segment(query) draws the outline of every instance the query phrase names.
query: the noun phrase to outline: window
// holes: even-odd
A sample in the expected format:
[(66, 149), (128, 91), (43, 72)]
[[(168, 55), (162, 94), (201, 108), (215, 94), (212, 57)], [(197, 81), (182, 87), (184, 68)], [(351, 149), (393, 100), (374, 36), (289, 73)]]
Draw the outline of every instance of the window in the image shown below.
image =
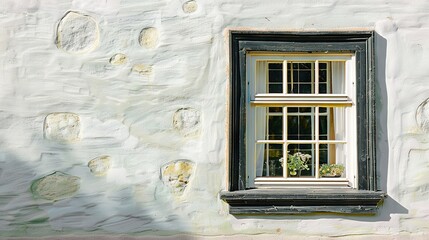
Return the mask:
[[(323, 212), (375, 213), (378, 205), (386, 194), (376, 190), (374, 93), (373, 32), (297, 33), (279, 33), (231, 32), (231, 83), (229, 145), (229, 190), (221, 193), (221, 198), (229, 203), (231, 214), (247, 214), (266, 213), (273, 214)], [(340, 174), (326, 174), (328, 164), (340, 165), (343, 170)]]
[[(340, 187), (355, 186), (356, 172), (356, 146), (355, 121), (354, 56), (350, 53), (313, 54), (309, 53), (293, 54), (257, 53), (248, 52), (246, 58), (246, 77), (247, 81), (246, 98), (246, 108), (247, 130), (246, 134), (247, 178), (247, 187), (280, 186), (335, 186)], [(337, 177), (327, 171), (336, 166), (332, 164), (338, 165)], [(319, 171), (323, 165), (327, 165), (323, 171)], [(340, 172), (344, 167), (345, 171)]]

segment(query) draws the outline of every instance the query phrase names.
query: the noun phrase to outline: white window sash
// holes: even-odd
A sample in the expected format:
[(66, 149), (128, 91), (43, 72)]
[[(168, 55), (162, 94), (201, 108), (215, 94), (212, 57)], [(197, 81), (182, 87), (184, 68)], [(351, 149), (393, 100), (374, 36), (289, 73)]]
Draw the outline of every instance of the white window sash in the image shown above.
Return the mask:
[[(256, 107), (267, 107), (265, 111), (268, 111), (268, 107), (283, 107), (283, 113), (278, 114), (283, 116), (283, 135), (287, 134), (287, 116), (294, 113), (287, 113), (285, 107), (314, 107), (318, 109), (320, 107), (333, 107), (333, 111), (334, 123), (340, 122), (351, 117), (344, 116), (345, 111), (339, 109), (338, 107), (353, 107), (355, 95), (349, 94), (354, 92), (354, 83), (350, 84), (348, 79), (351, 75), (348, 69), (346, 76), (345, 68), (349, 68), (354, 69), (353, 65), (354, 56), (349, 54), (326, 56), (321, 57), (314, 55), (274, 55), (264, 56), (252, 53), (247, 59), (247, 67), (248, 83), (247, 100), (248, 108), (248, 118), (252, 118), (247, 123), (247, 128), (248, 148), (247, 152), (249, 159), (253, 159), (247, 166), (248, 187), (290, 186), (321, 186), (325, 187), (330, 186), (336, 187), (355, 186), (356, 182), (351, 182), (355, 178), (357, 170), (355, 160), (350, 164), (348, 159), (342, 158), (344, 162), (348, 160), (346, 167), (346, 174), (347, 178), (337, 178), (333, 179), (321, 178), (318, 173), (318, 169), (314, 169), (316, 172), (315, 177), (304, 178), (266, 177), (255, 177), (262, 176), (263, 166), (266, 162), (266, 158), (261, 161), (256, 161), (262, 157), (256, 154), (261, 154), (263, 159), (264, 151), (257, 152), (259, 148), (261, 150), (265, 148), (256, 146), (260, 144), (283, 144), (283, 155), (287, 157), (287, 144), (312, 144), (316, 143), (317, 148), (320, 144), (346, 144), (348, 149), (344, 150), (349, 154), (356, 151), (355, 140), (350, 140), (347, 138), (348, 130), (343, 127), (347, 124), (334, 124), (335, 134), (334, 139), (347, 139), (345, 140), (303, 140), (299, 141), (289, 140), (257, 140), (256, 136), (266, 136), (267, 132), (266, 127), (257, 127), (255, 121), (261, 126), (266, 126), (268, 112), (264, 114), (256, 114)], [(287, 73), (285, 69), (289, 60), (292, 61), (315, 61), (315, 78), (313, 84), (318, 85), (319, 76), (318, 65), (319, 62), (329, 61), (331, 69), (327, 70), (332, 72), (331, 76), (332, 90), (333, 94), (319, 94), (317, 86), (313, 94), (287, 94)], [(269, 62), (274, 62), (283, 63), (283, 94), (264, 93), (267, 91), (267, 70)], [(336, 155), (344, 155), (342, 148), (336, 148)], [(328, 115), (329, 113), (318, 113), (317, 116), (322, 115)], [(316, 128), (319, 126), (317, 117)], [(353, 110), (351, 115), (355, 115), (355, 110)], [(342, 91), (345, 94), (337, 94)], [(318, 148), (315, 154), (319, 154)], [(320, 166), (317, 162), (315, 166)], [(315, 159), (319, 160), (318, 155)], [(354, 126), (355, 122), (350, 124)], [(287, 176), (284, 172), (283, 176)]]

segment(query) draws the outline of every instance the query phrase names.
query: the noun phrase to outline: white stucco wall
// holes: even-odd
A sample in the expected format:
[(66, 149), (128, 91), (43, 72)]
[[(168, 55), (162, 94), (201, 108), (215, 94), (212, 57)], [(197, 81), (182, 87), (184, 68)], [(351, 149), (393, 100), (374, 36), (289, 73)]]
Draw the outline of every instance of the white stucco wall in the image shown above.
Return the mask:
[[(429, 96), (429, 2), (422, 0), (409, 1), (337, 0), (215, 0), (196, 0), (191, 2), (177, 0), (0, 0), (0, 237), (40, 237), (66, 235), (85, 236), (134, 236), (185, 234), (189, 237), (230, 235), (239, 240), (245, 235), (263, 239), (295, 236), (360, 238), (365, 239), (369, 236), (390, 238), (429, 237), (429, 116), (425, 101)], [(377, 32), (377, 127), (380, 188), (389, 194), (377, 216), (333, 215), (317, 215), (266, 217), (235, 217), (228, 214), (228, 206), (219, 199), (218, 193), (226, 188), (228, 60), (227, 29), (287, 30), (298, 31), (373, 29)], [(185, 174), (177, 175), (183, 169)]]

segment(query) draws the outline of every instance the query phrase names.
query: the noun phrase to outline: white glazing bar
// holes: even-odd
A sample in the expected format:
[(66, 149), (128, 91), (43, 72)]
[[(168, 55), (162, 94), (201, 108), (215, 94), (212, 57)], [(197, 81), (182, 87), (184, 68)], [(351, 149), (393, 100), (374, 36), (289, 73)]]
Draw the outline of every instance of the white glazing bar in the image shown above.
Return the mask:
[(319, 156), (320, 158), (319, 149), (319, 107), (315, 107), (315, 142), (316, 140), (315, 149), (315, 170), (315, 176), (318, 180), (319, 176)]
[(256, 140), (256, 143), (259, 144), (282, 144), (285, 142), (282, 140)]
[(283, 75), (282, 80), (283, 78), (283, 94), (287, 94), (287, 81), (288, 83), (287, 74), (287, 61), (285, 61), (287, 60), (283, 61), (283, 66), (282, 70)]
[(289, 182), (286, 180), (281, 181), (283, 182), (271, 182), (259, 181), (255, 181), (255, 186), (259, 188), (277, 188), (282, 187), (293, 188), (291, 187), (302, 188), (304, 187), (309, 188), (328, 188), (326, 187), (333, 188), (350, 188), (350, 183), (346, 180), (342, 180), (344, 181), (339, 180), (335, 182), (308, 182), (302, 181), (301, 182), (302, 178), (300, 178), (300, 181)]
[[(270, 176), (269, 169), (269, 157), (270, 151), (269, 153), (270, 148), (269, 144), (270, 143), (266, 144), (264, 148), (265, 150), (266, 160), (265, 158), (266, 164), (266, 176)], [(268, 137), (269, 131), (269, 127), (268, 129), (269, 123), (269, 115), (268, 117), (269, 108), (266, 108), (265, 111), (265, 134), (264, 138), (266, 139), (270, 139)], [(269, 87), (268, 85), (266, 89), (269, 89)], [(267, 69), (268, 69), (268, 65), (267, 64)], [(266, 71), (268, 72), (270, 70)], [(267, 78), (268, 80), (268, 75)]]
[[(259, 144), (263, 144), (267, 143), (274, 144), (285, 144), (286, 142), (289, 144), (312, 144), (316, 143), (316, 140), (257, 140), (256, 143)], [(320, 144), (345, 144), (348, 142), (345, 140), (320, 140), (320, 138), (317, 142)]]
[[(315, 164), (314, 168), (315, 172), (315, 176), (318, 180), (319, 176), (319, 160), (320, 156), (319, 151), (319, 106), (315, 107), (315, 138), (316, 142), (315, 147)], [(315, 63), (315, 91), (314, 91), (317, 96), (319, 93), (319, 60), (316, 60)]]
[(256, 177), (255, 179), (256, 181), (265, 182), (286, 182), (284, 181), (291, 182), (336, 182), (344, 182), (348, 181), (348, 179), (339, 177), (340, 178), (322, 178), (318, 180), (312, 177), (306, 177), (294, 178), (290, 178), (286, 179), (282, 177)]
[(287, 161), (288, 157), (287, 148), (287, 111), (287, 107), (283, 107), (283, 142), (284, 140), (283, 149), (283, 177), (287, 178)]
[(316, 60), (315, 63), (315, 78), (314, 89), (314, 93), (317, 95), (319, 92), (319, 60)]
[[(287, 149), (287, 107), (283, 107), (282, 109), (283, 113), (283, 142), (284, 140), (283, 149), (283, 177), (286, 178), (287, 176), (287, 160), (288, 156)], [(285, 59), (283, 62), (283, 94), (287, 94), (287, 85), (288, 81), (287, 74), (288, 69), (287, 68), (287, 62)]]
[[(269, 152), (268, 153), (268, 154), (264, 155), (266, 156), (265, 162), (266, 166), (266, 176), (269, 176), (269, 156)], [(265, 152), (269, 151), (269, 150), (269, 146), (267, 144), (268, 149), (264, 148), (264, 150)]]
[(288, 53), (268, 52), (264, 51), (262, 52), (252, 51), (247, 55), (254, 57), (259, 60), (266, 61), (277, 61), (286, 59), (290, 61), (313, 61), (317, 60), (326, 61), (344, 61), (351, 60), (354, 54), (348, 53), (328, 53), (318, 54), (298, 53)]

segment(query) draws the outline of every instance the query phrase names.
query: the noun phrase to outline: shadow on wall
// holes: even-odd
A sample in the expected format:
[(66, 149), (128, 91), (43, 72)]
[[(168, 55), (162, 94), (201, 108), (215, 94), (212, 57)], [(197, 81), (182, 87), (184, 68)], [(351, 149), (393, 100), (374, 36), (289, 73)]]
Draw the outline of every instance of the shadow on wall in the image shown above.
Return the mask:
[[(389, 156), (388, 133), (388, 95), (386, 87), (386, 62), (387, 40), (377, 33), (375, 35), (375, 50), (376, 48), (375, 57), (376, 81), (376, 111), (377, 137), (376, 141), (377, 157), (377, 174), (378, 178), (377, 181), (378, 189), (387, 193), (387, 183), (389, 164)], [(371, 220), (374, 221), (385, 221), (389, 220), (391, 214), (407, 214), (408, 210), (392, 198), (388, 196), (379, 210), (379, 214)]]
[[(87, 234), (104, 236), (102, 235), (136, 234), (144, 232), (148, 234), (174, 235), (188, 232), (189, 228), (183, 218), (174, 213), (171, 203), (167, 193), (154, 201), (142, 203), (136, 200), (134, 184), (108, 185), (106, 178), (94, 175), (87, 165), (88, 159), (81, 159), (83, 154), (77, 154), (84, 150), (83, 146), (76, 146), (69, 144), (60, 144), (47, 139), (40, 139), (40, 135), (33, 134), (32, 139), (40, 144), (34, 149), (12, 149), (6, 140), (0, 138), (0, 146), (3, 150), (0, 154), (0, 237), (36, 237), (75, 234), (83, 236)], [(194, 239), (187, 236), (180, 236), (180, 239)]]

